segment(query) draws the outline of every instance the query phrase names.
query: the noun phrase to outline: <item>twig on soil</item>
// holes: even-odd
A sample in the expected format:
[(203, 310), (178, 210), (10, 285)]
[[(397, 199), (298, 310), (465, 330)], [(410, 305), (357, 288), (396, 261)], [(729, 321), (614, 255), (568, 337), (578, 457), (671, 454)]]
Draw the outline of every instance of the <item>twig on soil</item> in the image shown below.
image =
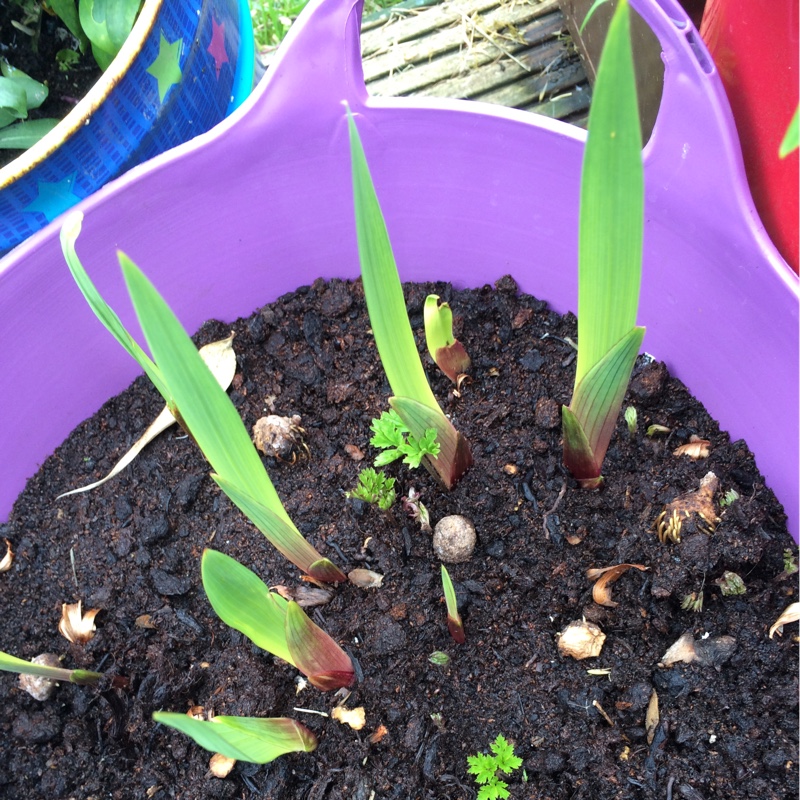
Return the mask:
[(554, 504), (549, 510), (544, 513), (543, 518), (543, 527), (545, 538), (549, 540), (550, 536), (549, 530), (547, 524), (548, 519), (558, 508), (566, 492), (567, 486), (566, 481), (563, 481), (561, 488)]

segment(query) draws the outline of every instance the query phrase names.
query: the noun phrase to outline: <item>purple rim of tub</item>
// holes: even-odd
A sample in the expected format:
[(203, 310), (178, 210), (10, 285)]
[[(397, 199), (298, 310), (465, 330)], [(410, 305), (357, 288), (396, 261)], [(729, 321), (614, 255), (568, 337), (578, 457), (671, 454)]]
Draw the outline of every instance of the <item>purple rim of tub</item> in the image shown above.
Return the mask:
[[(575, 308), (578, 193), (584, 131), (556, 121), (505, 108), (449, 100), (369, 99), (363, 81), (358, 37), (361, 6), (357, 0), (314, 0), (292, 29), (267, 77), (239, 110), (208, 133), (129, 172), (80, 204), (86, 218), (77, 250), (105, 296), (136, 331), (114, 253), (122, 248), (147, 272), (191, 331), (211, 316), (228, 321), (317, 278), (358, 276), (344, 99), (357, 116), (403, 280), (451, 280), (459, 286), (480, 286), (511, 272), (524, 290), (549, 301), (558, 312)], [(661, 111), (645, 153), (646, 199), (645, 257), (640, 322), (648, 327), (644, 346), (689, 386), (734, 438), (747, 439), (759, 466), (785, 508), (794, 538), (798, 532), (798, 281), (766, 236), (751, 202), (729, 108), (712, 63), (695, 29), (675, 0), (639, 0), (633, 3), (661, 40), (666, 71)], [(27, 478), (77, 424), (130, 382), (138, 370), (95, 319), (77, 291), (60, 254), (57, 220), (0, 261), (1, 423), (0, 519), (5, 517)]]

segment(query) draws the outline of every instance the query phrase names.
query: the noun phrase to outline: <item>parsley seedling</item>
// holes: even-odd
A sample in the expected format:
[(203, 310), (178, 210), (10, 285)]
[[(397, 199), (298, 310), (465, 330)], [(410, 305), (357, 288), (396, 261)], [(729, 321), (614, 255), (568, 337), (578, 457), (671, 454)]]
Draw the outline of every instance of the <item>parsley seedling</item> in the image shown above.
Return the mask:
[(436, 439), (437, 435), (435, 429), (431, 428), (426, 429), (423, 436), (417, 440), (395, 410), (382, 413), (380, 417), (372, 421), (371, 428), (374, 434), (369, 443), (375, 447), (383, 450), (375, 459), (374, 466), (384, 466), (402, 457), (404, 463), (412, 468), (418, 468), (422, 460), (427, 454), (435, 458), (440, 453), (440, 446)]
[(482, 753), (468, 757), (468, 772), (475, 776), (475, 780), (480, 786), (477, 796), (477, 800), (504, 800), (510, 796), (507, 783), (498, 776), (498, 772), (509, 774), (522, 765), (522, 759), (515, 755), (513, 746), (500, 734), (490, 746), (493, 755)]
[(372, 468), (364, 468), (358, 476), (358, 484), (353, 490), (345, 493), (346, 497), (361, 500), (368, 503), (377, 505), (382, 510), (388, 510), (396, 500), (395, 478), (389, 477), (382, 471), (377, 471)]

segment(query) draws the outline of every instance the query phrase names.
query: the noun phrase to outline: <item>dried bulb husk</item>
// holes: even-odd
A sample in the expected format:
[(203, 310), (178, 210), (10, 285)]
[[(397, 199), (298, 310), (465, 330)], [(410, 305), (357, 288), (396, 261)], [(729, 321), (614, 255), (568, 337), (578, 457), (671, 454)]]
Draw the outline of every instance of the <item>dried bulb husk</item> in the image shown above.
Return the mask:
[(236, 763), (236, 759), (230, 758), (216, 752), (211, 758), (209, 764), (209, 770), (213, 776), (220, 778), (224, 778), (229, 775)]
[(358, 707), (353, 709), (349, 709), (344, 706), (335, 706), (331, 712), (331, 718), (343, 724), (348, 724), (353, 730), (361, 730), (365, 724), (365, 711), (363, 707)]
[(283, 460), (290, 460), (295, 446), (304, 449), (303, 439), (304, 429), (300, 426), (302, 421), (300, 416), (285, 417), (272, 414), (258, 419), (253, 427), (253, 441), (257, 448), (265, 455)]
[(0, 563), (0, 573), (8, 571), (11, 567), (13, 562), (14, 556), (10, 541), (8, 539), (4, 539), (7, 549), (5, 554)]
[(800, 620), (800, 603), (796, 602), (789, 605), (782, 613), (778, 619), (771, 627), (769, 633), (770, 638), (773, 638), (775, 634), (782, 635), (783, 629), (783, 625)]
[(57, 629), (68, 641), (78, 644), (85, 644), (93, 638), (96, 629), (94, 619), (101, 609), (90, 609), (84, 615), (81, 610), (81, 600), (74, 604), (62, 604), (62, 616)]
[[(57, 685), (57, 682), (42, 676), (24, 674), (20, 674), (19, 679), (19, 683), (21, 688), (36, 700), (43, 702), (49, 699), (53, 694)], [(62, 666), (56, 654), (46, 653), (31, 659), (32, 663), (46, 666), (59, 668)]]
[(361, 568), (357, 568), (348, 573), (348, 577), (349, 581), (360, 588), (379, 588), (382, 584), (384, 576), (371, 570)]
[(563, 629), (558, 640), (558, 648), (560, 653), (565, 656), (569, 656), (577, 660), (600, 656), (606, 636), (598, 626), (585, 620), (580, 620), (572, 622)]

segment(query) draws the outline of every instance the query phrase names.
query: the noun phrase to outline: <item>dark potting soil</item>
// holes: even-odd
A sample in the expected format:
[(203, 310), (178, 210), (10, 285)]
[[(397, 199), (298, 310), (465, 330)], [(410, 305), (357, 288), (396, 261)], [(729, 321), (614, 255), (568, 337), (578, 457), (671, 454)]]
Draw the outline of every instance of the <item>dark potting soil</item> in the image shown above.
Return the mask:
[[(28, 659), (46, 651), (62, 655), (64, 665), (105, 671), (130, 678), (129, 690), (61, 685), (50, 701), (39, 703), (19, 688), (16, 675), (2, 677), (3, 714), (0, 715), (0, 798), (271, 798), (272, 800), (473, 800), (477, 786), (466, 772), (467, 756), (486, 750), (500, 732), (513, 741), (524, 766), (507, 779), (514, 799), (797, 798), (798, 754), (797, 627), (769, 639), (767, 630), (796, 595), (797, 576), (784, 574), (784, 551), (796, 554), (783, 515), (743, 441), (731, 441), (662, 364), (641, 359), (625, 402), (638, 409), (638, 431), (632, 437), (620, 420), (604, 466), (607, 487), (601, 491), (580, 491), (561, 465), (559, 404), (570, 400), (575, 352), (561, 339), (575, 337), (575, 319), (551, 313), (544, 303), (519, 294), (509, 278), (496, 287), (457, 292), (446, 284), (406, 286), (406, 295), (415, 331), (421, 331), (423, 297), (431, 290), (450, 301), (457, 318), (457, 332), (472, 357), (471, 379), (457, 397), (443, 374), (427, 366), (435, 394), (467, 437), (476, 465), (451, 492), (442, 491), (425, 471), (391, 465), (402, 495), (414, 486), (435, 521), (452, 512), (472, 518), (478, 533), (478, 547), (470, 561), (451, 566), (466, 631), (466, 645), (456, 645), (448, 635), (438, 564), (429, 535), (406, 517), (399, 502), (387, 512), (343, 496), (376, 453), (368, 444), (370, 421), (386, 408), (390, 396), (370, 333), (360, 284), (316, 282), (235, 324), (238, 370), (230, 394), (249, 430), (265, 412), (301, 416), (307, 453), (298, 445), (296, 462), (264, 459), (289, 513), (310, 541), (346, 571), (365, 566), (384, 575), (383, 586), (368, 590), (340, 585), (332, 602), (309, 612), (358, 662), (358, 679), (347, 707), (364, 706), (367, 725), (359, 732), (325, 717), (294, 709), (332, 710), (334, 696), (309, 688), (296, 695), (295, 670), (252, 645), (215, 616), (199, 583), (199, 560), (204, 547), (213, 546), (239, 559), (271, 585), (297, 586), (300, 575), (229, 502), (208, 476), (209, 468), (190, 440), (174, 429), (150, 444), (130, 468), (94, 492), (56, 500), (58, 494), (102, 477), (144, 430), (163, 405), (143, 378), (80, 426), (31, 480), (2, 531), (17, 555), (10, 571), (1, 575), (0, 649)], [(320, 737), (317, 752), (283, 757), (266, 766), (239, 763), (225, 780), (207, 773), (210, 756), (184, 735), (157, 725), (150, 718), (159, 709), (185, 711), (196, 704), (222, 715), (289, 716), (301, 720)], [(716, 502), (721, 521), (712, 536), (688, 528), (680, 544), (661, 544), (651, 527), (666, 503), (698, 486), (712, 470), (721, 480)], [(713, 664), (658, 665), (665, 652), (687, 630), (698, 640), (733, 637), (736, 648)], [(596, 622), (608, 636), (600, 656), (579, 662), (558, 653), (557, 635), (570, 621)], [(69, 645), (56, 631), (62, 603), (81, 600), (85, 609), (98, 608), (97, 633), (86, 646)], [(595, 605), (585, 570), (626, 562), (644, 565), (648, 571), (629, 570), (613, 585), (614, 608)], [(697, 461), (673, 454), (692, 434), (710, 440), (710, 455)], [(746, 595), (724, 597), (717, 582), (726, 570), (736, 572), (745, 581)], [(657, 690), (660, 720), (648, 741), (645, 716), (653, 690)], [(225, 337), (231, 326), (207, 323), (197, 338), (202, 343)], [(680, 608), (689, 593), (703, 594), (699, 612)], [(450, 665), (440, 668), (427, 659), (434, 650), (449, 653)], [(729, 489), (741, 497), (721, 510), (717, 501)], [(648, 438), (649, 424), (666, 425), (672, 432)]]
[[(78, 42), (54, 14), (41, 13), (39, 24), (34, 26), (33, 36), (14, 26), (12, 22), (25, 23), (25, 12), (22, 6), (10, 0), (0, 3), (0, 57), (14, 67), (21, 70), (36, 80), (48, 86), (49, 90), (48, 97), (39, 108), (30, 110), (28, 119), (54, 118), (63, 119), (99, 78), (102, 73), (91, 54), (90, 48), (66, 71), (60, 69), (56, 55), (60, 50), (69, 49), (78, 52)], [(0, 149), (0, 168), (9, 163), (25, 151)]]

